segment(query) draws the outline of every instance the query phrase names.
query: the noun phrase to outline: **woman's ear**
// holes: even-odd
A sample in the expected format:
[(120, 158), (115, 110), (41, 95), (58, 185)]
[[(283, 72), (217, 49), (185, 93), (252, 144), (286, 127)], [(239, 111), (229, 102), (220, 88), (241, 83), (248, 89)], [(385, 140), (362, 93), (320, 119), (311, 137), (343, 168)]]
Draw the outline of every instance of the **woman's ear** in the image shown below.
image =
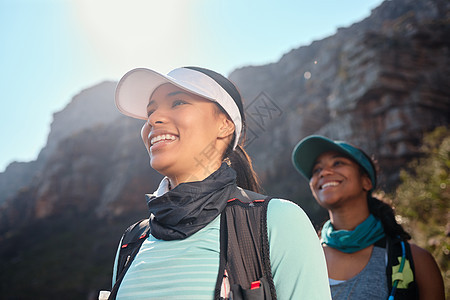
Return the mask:
[(234, 133), (235, 127), (234, 123), (225, 116), (223, 116), (221, 121), (219, 125), (220, 125), (219, 129), (218, 138), (224, 138), (228, 137)]
[(369, 191), (373, 188), (372, 182), (368, 175), (366, 174), (365, 173), (362, 177), (362, 182), (363, 190), (368, 192)]

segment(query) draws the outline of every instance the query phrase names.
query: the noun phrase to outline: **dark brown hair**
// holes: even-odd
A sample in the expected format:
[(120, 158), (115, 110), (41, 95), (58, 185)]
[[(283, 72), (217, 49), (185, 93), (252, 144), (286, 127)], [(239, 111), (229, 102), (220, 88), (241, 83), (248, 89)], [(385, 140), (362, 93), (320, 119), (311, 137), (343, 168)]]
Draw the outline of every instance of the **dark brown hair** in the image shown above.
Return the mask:
[(229, 159), (232, 168), (236, 171), (237, 175), (237, 185), (242, 188), (256, 192), (261, 192), (261, 189), (258, 178), (252, 166), (251, 158), (248, 155), (242, 146), (239, 143), (234, 150), (232, 149), (234, 142), (234, 137), (224, 154), (224, 160)]
[(385, 234), (391, 237), (395, 237), (399, 236), (403, 240), (408, 240), (412, 238), (395, 219), (395, 213), (391, 205), (375, 197), (370, 193), (368, 196), (368, 205), (370, 213), (374, 215), (378, 219), (382, 222)]
[[(370, 213), (380, 220), (383, 226), (385, 234), (391, 237), (399, 237), (403, 240), (408, 240), (412, 238), (395, 219), (395, 212), (392, 206), (384, 201), (379, 199), (372, 194), (375, 187), (374, 185), (371, 191), (369, 191), (367, 197), (368, 207)], [(375, 177), (375, 185), (376, 183), (376, 175), (378, 170), (378, 166), (377, 161), (368, 155), (361, 149), (359, 149), (366, 157), (369, 161), (374, 169)], [(359, 165), (360, 169), (360, 173), (367, 175), (370, 179), (370, 177), (366, 170), (360, 165), (355, 161)]]

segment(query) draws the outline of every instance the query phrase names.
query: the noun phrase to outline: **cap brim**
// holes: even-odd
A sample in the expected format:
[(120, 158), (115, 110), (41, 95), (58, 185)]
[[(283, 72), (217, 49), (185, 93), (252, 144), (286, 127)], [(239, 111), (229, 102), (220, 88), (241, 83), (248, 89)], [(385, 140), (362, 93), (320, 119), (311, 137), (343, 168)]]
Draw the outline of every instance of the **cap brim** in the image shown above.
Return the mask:
[(292, 160), (295, 167), (299, 172), (309, 180), (312, 175), (312, 169), (314, 165), (317, 158), (323, 153), (329, 151), (336, 151), (352, 157), (352, 155), (344, 148), (337, 144), (333, 141), (329, 139), (322, 136), (313, 135), (315, 136), (310, 136), (300, 141), (295, 147), (292, 154)]
[(143, 68), (137, 68), (126, 73), (121, 79), (116, 87), (115, 98), (115, 102), (118, 109), (121, 113), (134, 118), (146, 120), (147, 118), (147, 106), (154, 91), (157, 88), (163, 84), (170, 83), (186, 91), (200, 96), (212, 101), (216, 101), (204, 92), (186, 82), (182, 82), (176, 79), (149, 69)]

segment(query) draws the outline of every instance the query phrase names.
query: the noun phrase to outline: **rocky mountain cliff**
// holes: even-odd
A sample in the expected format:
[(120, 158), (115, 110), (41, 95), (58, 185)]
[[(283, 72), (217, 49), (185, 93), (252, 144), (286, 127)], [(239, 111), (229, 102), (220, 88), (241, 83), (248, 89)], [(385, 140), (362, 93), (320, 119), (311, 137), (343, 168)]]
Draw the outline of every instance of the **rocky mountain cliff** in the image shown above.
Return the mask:
[[(398, 171), (408, 161), (417, 155), (418, 146), (423, 134), (438, 125), (448, 125), (450, 113), (450, 30), (449, 1), (420, 1), (398, 0), (385, 2), (373, 11), (370, 17), (348, 28), (342, 28), (333, 36), (293, 50), (282, 57), (279, 62), (268, 65), (238, 69), (231, 74), (230, 78), (237, 83), (248, 103), (260, 103), (260, 111), (256, 112), (253, 104), (247, 110), (247, 115), (257, 115), (250, 119), (250, 129), (254, 129), (254, 141), (249, 147), (257, 169), (263, 174), (275, 173), (266, 180), (278, 183), (280, 164), (290, 169), (290, 151), (299, 140), (310, 134), (319, 134), (352, 142), (376, 157), (381, 167), (381, 182), (384, 188), (390, 189), (398, 183)], [(270, 101), (266, 101), (272, 110), (265, 109), (259, 95), (264, 92)], [(290, 171), (282, 180), (292, 186), (294, 180)], [(271, 151), (258, 151), (258, 149), (271, 149)], [(273, 153), (278, 153), (274, 160)], [(265, 122), (265, 126), (258, 126)]]
[(10, 164), (4, 172), (0, 174), (0, 205), (7, 199), (13, 196), (21, 189), (29, 186), (34, 177), (39, 177), (48, 160), (52, 155), (60, 143), (65, 139), (85, 129), (90, 128), (104, 124), (111, 123), (119, 114), (115, 107), (111, 105), (111, 100), (114, 96), (115, 82), (104, 82), (92, 88), (89, 88), (80, 92), (78, 95), (74, 96), (71, 102), (61, 111), (54, 114), (52, 123), (46, 146), (41, 151), (36, 161), (28, 162), (30, 163), (16, 162)]
[[(349, 141), (361, 147), (378, 159), (381, 169), (380, 177), (382, 188), (391, 189), (398, 183), (398, 171), (412, 158), (418, 156), (418, 147), (423, 134), (440, 125), (448, 126), (450, 110), (450, 4), (447, 0), (394, 0), (383, 2), (368, 18), (347, 28), (340, 28), (335, 35), (291, 51), (283, 56), (278, 62), (262, 66), (247, 66), (234, 71), (230, 77), (239, 87), (246, 101), (246, 112), (248, 124), (247, 147), (265, 189), (269, 194), (293, 200), (302, 205), (314, 221), (320, 220), (318, 208), (311, 199), (306, 182), (291, 166), (290, 157), (292, 149), (299, 140), (310, 134), (320, 134)], [(154, 190), (162, 177), (149, 168), (148, 158), (139, 136), (141, 122), (118, 115), (113, 102), (115, 82), (105, 82), (82, 91), (63, 110), (55, 114), (47, 144), (35, 162), (13, 163), (0, 176), (0, 267), (0, 293), (8, 299), (55, 299), (70, 293), (68, 299), (93, 298), (98, 289), (107, 289), (110, 281), (110, 272), (116, 246), (122, 231), (131, 222), (147, 215), (143, 194)]]

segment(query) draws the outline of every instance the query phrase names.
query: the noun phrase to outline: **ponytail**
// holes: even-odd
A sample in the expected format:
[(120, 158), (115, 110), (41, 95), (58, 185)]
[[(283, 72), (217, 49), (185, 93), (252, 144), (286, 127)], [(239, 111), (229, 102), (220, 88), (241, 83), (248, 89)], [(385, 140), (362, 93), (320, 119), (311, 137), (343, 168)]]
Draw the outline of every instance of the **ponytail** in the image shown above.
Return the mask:
[[(370, 213), (380, 220), (383, 226), (385, 234), (389, 236), (394, 238), (399, 237), (403, 240), (406, 241), (411, 239), (411, 237), (395, 219), (395, 212), (392, 206), (388, 203), (372, 195), (372, 191), (369, 191), (367, 197), (368, 208)], [(375, 189), (376, 185), (376, 174), (378, 170), (378, 164), (376, 160), (368, 155), (362, 150), (358, 148), (365, 157), (370, 163), (374, 174), (374, 178), (373, 181), (368, 171), (362, 166), (360, 162), (355, 161), (359, 166), (361, 174), (364, 174), (371, 178), (373, 186), (372, 189)]]
[[(243, 145), (245, 141), (246, 135), (246, 128), (245, 115), (241, 115), (243, 124), (242, 131), (242, 137), (240, 143), (236, 145), (235, 150), (233, 147), (236, 136), (235, 133), (222, 157), (223, 161), (225, 162), (236, 171), (237, 175), (236, 182), (238, 186), (244, 189), (259, 193), (262, 191), (257, 175), (252, 167), (252, 163), (251, 159), (247, 153), (241, 145)], [(219, 112), (226, 113), (220, 105), (217, 105)]]
[(411, 236), (406, 232), (400, 224), (398, 224), (395, 218), (395, 213), (392, 207), (387, 203), (370, 195), (368, 197), (368, 205), (370, 213), (374, 215), (378, 219), (382, 222), (386, 235), (391, 237), (395, 237), (399, 236), (403, 240), (410, 240)]
[(237, 185), (241, 188), (256, 192), (260, 192), (261, 188), (256, 174), (253, 169), (251, 159), (241, 145), (237, 145), (234, 151), (232, 149), (226, 156), (229, 160), (231, 167), (236, 171), (237, 175)]

